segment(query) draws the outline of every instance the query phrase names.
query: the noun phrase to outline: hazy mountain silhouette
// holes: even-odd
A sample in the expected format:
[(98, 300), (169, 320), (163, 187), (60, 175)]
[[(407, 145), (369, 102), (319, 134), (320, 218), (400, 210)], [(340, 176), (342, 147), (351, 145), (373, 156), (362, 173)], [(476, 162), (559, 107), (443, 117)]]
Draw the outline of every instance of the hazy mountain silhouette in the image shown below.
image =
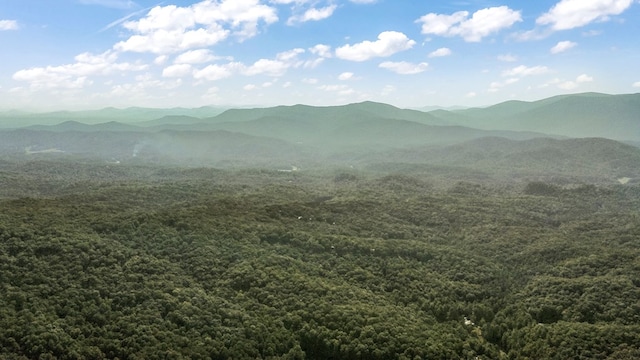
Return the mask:
[[(640, 178), (640, 148), (603, 138), (619, 138), (639, 142), (640, 95), (607, 95), (590, 93), (558, 96), (534, 102), (510, 101), (489, 107), (451, 111), (439, 110), (426, 113), (373, 102), (323, 107), (300, 105), (265, 108), (228, 110), (216, 116), (202, 118), (190, 115), (173, 115), (160, 111), (161, 117), (132, 123), (111, 120), (93, 124), (75, 120), (67, 120), (54, 125), (41, 125), (12, 130), (0, 130), (0, 153), (16, 156), (73, 156), (143, 162), (168, 162), (193, 165), (254, 165), (267, 166), (323, 164), (357, 165), (378, 164), (425, 164), (432, 166), (464, 168), (474, 174), (542, 174), (546, 176), (574, 174), (610, 179), (618, 177)], [(126, 110), (104, 109), (95, 112), (103, 114), (143, 113), (149, 109), (131, 108)], [(562, 136), (547, 134), (580, 135), (595, 133), (605, 135), (592, 138), (560, 140)], [(54, 114), (76, 117), (80, 114), (63, 112)]]
[(498, 130), (532, 131), (574, 137), (602, 137), (620, 140), (629, 140), (636, 141), (640, 140), (640, 94), (611, 95), (595, 93), (582, 93), (584, 94), (562, 95), (532, 102), (516, 101), (509, 101), (484, 108), (475, 108), (453, 111), (439, 110), (428, 113), (443, 120), (457, 124), (476, 128)]

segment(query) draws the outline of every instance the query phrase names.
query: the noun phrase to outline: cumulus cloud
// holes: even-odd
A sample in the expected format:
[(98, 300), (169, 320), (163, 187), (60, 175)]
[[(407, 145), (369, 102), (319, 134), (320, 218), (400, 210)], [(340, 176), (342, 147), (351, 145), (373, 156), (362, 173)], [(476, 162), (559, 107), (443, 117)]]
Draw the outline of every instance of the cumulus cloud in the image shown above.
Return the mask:
[(554, 46), (549, 51), (553, 54), (557, 54), (568, 50), (576, 46), (578, 44), (577, 43), (570, 41), (560, 41)]
[(632, 84), (632, 87), (639, 88), (640, 88), (640, 81), (638, 81)]
[(335, 53), (338, 58), (353, 61), (365, 61), (377, 57), (387, 57), (399, 52), (412, 48), (416, 42), (410, 39), (404, 33), (393, 31), (386, 31), (379, 34), (377, 41), (365, 41), (351, 45), (345, 45), (336, 49)]
[(554, 30), (566, 30), (584, 26), (595, 21), (608, 21), (612, 15), (618, 15), (628, 9), (634, 1), (630, 0), (561, 0), (547, 12), (536, 19), (536, 23), (540, 25), (548, 25)]
[(499, 89), (504, 87), (515, 83), (519, 81), (521, 79), (513, 77), (515, 78), (509, 78), (503, 81), (500, 81), (492, 82), (489, 86), (488, 92), (497, 92)]
[(403, 61), (399, 62), (391, 62), (390, 61), (379, 64), (379, 67), (389, 70), (398, 74), (405, 75), (417, 74), (425, 71), (428, 67), (428, 63), (424, 62), (417, 64), (412, 63)]
[(189, 64), (174, 64), (163, 69), (162, 76), (165, 77), (183, 77), (192, 73), (192, 66)]
[(165, 55), (160, 55), (155, 58), (153, 62), (156, 65), (162, 65), (166, 63), (169, 58), (169, 56)]
[(283, 75), (290, 66), (289, 64), (283, 61), (270, 59), (259, 59), (246, 69), (243, 73), (249, 76), (261, 74), (265, 74), (271, 76), (279, 76)]
[(209, 62), (218, 59), (212, 53), (209, 49), (200, 49), (188, 51), (177, 56), (173, 63), (180, 64), (196, 64)]
[(585, 74), (581, 74), (583, 75), (579, 75), (576, 79), (576, 82), (581, 83), (587, 82), (591, 82), (594, 80), (593, 77), (590, 76)]
[(342, 72), (338, 77), (338, 79), (343, 81), (352, 79), (354, 75), (354, 73), (350, 72)]
[(431, 58), (436, 57), (443, 57), (448, 56), (452, 54), (452, 51), (448, 48), (440, 48), (432, 52), (427, 56)]
[(261, 4), (259, 0), (227, 0), (215, 1), (205, 0), (187, 7), (172, 5), (154, 7), (141, 19), (134, 21), (125, 21), (122, 26), (135, 34), (113, 46), (117, 51), (146, 52), (161, 54), (175, 53), (200, 47), (201, 48), (216, 44), (232, 35), (237, 37), (241, 40), (255, 36), (258, 32), (259, 23), (271, 24), (277, 21), (276, 9), (270, 6)]
[(528, 67), (524, 65), (520, 65), (511, 69), (503, 71), (502, 74), (503, 77), (520, 77), (527, 76), (544, 74), (549, 72), (549, 69), (545, 66), (538, 66)]
[(110, 50), (104, 53), (96, 55), (89, 53), (84, 53), (80, 54), (75, 57), (75, 63), (56, 66), (38, 67), (20, 70), (13, 74), (13, 79), (19, 81), (25, 81), (30, 83), (32, 89), (75, 88), (79, 88), (91, 83), (88, 79), (88, 76), (97, 75), (108, 75), (119, 72), (136, 71), (146, 70), (149, 66), (139, 63), (117, 62), (118, 55)]
[(265, 75), (275, 77), (281, 76), (291, 67), (301, 66), (304, 63), (298, 60), (298, 55), (304, 53), (304, 49), (297, 48), (276, 54), (275, 59), (269, 59), (263, 58), (256, 61), (249, 66), (239, 62), (232, 62), (225, 64), (212, 64), (202, 69), (193, 71), (193, 75), (195, 79), (202, 80), (214, 81), (230, 77), (235, 74), (241, 74), (246, 76)]
[(575, 80), (569, 80), (565, 81), (557, 78), (542, 86), (544, 87), (550, 85), (555, 85), (559, 88), (563, 90), (573, 90), (577, 88), (582, 84), (594, 81), (593, 77), (586, 74), (582, 74), (577, 76)]
[(0, 20), (0, 31), (12, 30), (16, 30), (19, 28), (18, 23), (17, 21), (13, 20)]
[(234, 63), (224, 65), (212, 64), (202, 69), (193, 71), (193, 76), (195, 79), (202, 80), (214, 81), (222, 79), (227, 78), (233, 75), (233, 71), (236, 66), (241, 67), (243, 65)]
[(461, 36), (466, 42), (479, 42), (485, 37), (510, 27), (516, 23), (522, 21), (520, 11), (515, 11), (506, 6), (492, 7), (479, 10), (474, 13), (469, 18), (469, 12), (465, 11), (460, 11), (450, 15), (444, 14), (429, 13), (419, 18), (416, 22), (422, 24), (422, 34), (428, 35), (451, 36)]
[(329, 45), (322, 44), (318, 44), (313, 47), (309, 49), (310, 52), (321, 57), (328, 58), (332, 57), (331, 48)]
[(330, 5), (323, 8), (313, 8), (307, 9), (302, 15), (293, 16), (288, 19), (287, 24), (290, 25), (311, 21), (319, 21), (327, 18), (332, 16), (338, 5)]

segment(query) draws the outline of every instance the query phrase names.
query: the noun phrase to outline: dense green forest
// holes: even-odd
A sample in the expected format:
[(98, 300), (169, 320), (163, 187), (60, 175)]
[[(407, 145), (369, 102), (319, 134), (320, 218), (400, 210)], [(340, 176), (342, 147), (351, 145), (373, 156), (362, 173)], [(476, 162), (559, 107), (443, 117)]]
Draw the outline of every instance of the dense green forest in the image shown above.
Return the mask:
[(640, 359), (640, 187), (637, 183), (600, 185), (584, 183), (561, 184), (535, 180), (491, 184), (429, 176), (428, 169), (414, 173), (344, 168), (287, 172), (270, 169), (238, 169), (188, 168), (31, 159), (0, 161), (0, 358), (13, 359), (277, 359)]

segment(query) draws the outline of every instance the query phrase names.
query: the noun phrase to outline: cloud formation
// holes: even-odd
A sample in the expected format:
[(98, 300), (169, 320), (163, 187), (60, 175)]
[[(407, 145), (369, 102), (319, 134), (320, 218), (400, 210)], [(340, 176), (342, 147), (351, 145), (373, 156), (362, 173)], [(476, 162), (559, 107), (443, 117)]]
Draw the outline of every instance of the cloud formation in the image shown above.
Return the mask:
[(417, 43), (410, 39), (403, 33), (394, 31), (386, 31), (378, 34), (378, 40), (374, 41), (364, 41), (360, 43), (340, 47), (335, 50), (336, 57), (346, 60), (362, 62), (377, 57), (387, 57), (399, 52), (412, 48)]
[(312, 21), (319, 21), (327, 18), (332, 16), (338, 5), (330, 5), (323, 8), (311, 8), (306, 10), (303, 14), (295, 16), (290, 17), (287, 22), (288, 25), (292, 25), (305, 22)]
[(432, 52), (427, 56), (431, 58), (438, 57), (443, 57), (448, 56), (452, 54), (452, 51), (448, 48), (440, 48)]
[(503, 77), (520, 77), (527, 76), (544, 74), (549, 72), (549, 69), (545, 66), (538, 66), (528, 67), (524, 65), (520, 65), (511, 69), (503, 71), (502, 74)]
[(577, 44), (577, 43), (570, 41), (560, 41), (554, 46), (549, 51), (553, 54), (557, 54), (568, 50), (578, 45)]
[(88, 78), (90, 76), (99, 75), (103, 76), (121, 72), (141, 71), (147, 69), (148, 65), (137, 63), (117, 62), (118, 55), (112, 51), (108, 51), (98, 55), (87, 53), (80, 54), (75, 57), (76, 63), (57, 66), (37, 67), (17, 71), (13, 76), (13, 80), (29, 82), (31, 88), (35, 90), (59, 88), (80, 88), (89, 83)]
[(159, 54), (174, 53), (200, 47), (212, 46), (232, 35), (237, 37), (241, 40), (255, 36), (258, 32), (258, 24), (262, 22), (268, 24), (275, 23), (278, 19), (275, 8), (262, 4), (257, 0), (229, 0), (215, 1), (206, 0), (187, 7), (180, 7), (175, 5), (157, 6), (153, 8), (141, 19), (134, 21), (127, 21), (122, 24), (124, 28), (135, 33), (126, 40), (117, 43), (114, 47), (117, 51), (130, 52), (149, 52)]
[(14, 20), (0, 20), (0, 31), (15, 30), (19, 29), (18, 22)]
[(630, 7), (634, 0), (562, 0), (552, 7), (548, 12), (537, 18), (536, 23), (539, 25), (548, 25), (554, 30), (566, 30), (584, 26), (595, 21), (608, 21), (612, 15), (619, 15)]
[(217, 59), (217, 57), (212, 54), (211, 50), (207, 49), (199, 49), (195, 50), (188, 51), (177, 56), (173, 63), (180, 64), (197, 64), (209, 62)]
[(556, 79), (552, 82), (556, 83), (557, 87), (564, 90), (572, 90), (577, 88), (580, 84), (594, 81), (593, 77), (590, 76), (586, 74), (582, 74), (575, 78), (577, 79), (570, 81), (563, 81)]
[(412, 63), (403, 61), (399, 62), (392, 62), (389, 61), (379, 64), (379, 68), (383, 68), (402, 75), (408, 75), (417, 74), (425, 71), (429, 67), (428, 63), (424, 62), (417, 64)]
[(465, 11), (460, 11), (450, 15), (431, 13), (424, 15), (415, 21), (422, 24), (422, 34), (428, 35), (451, 36), (461, 36), (466, 42), (480, 42), (483, 38), (499, 31), (510, 27), (516, 23), (522, 21), (520, 11), (513, 10), (506, 6), (492, 7), (479, 10), (474, 13), (469, 18), (469, 12)]

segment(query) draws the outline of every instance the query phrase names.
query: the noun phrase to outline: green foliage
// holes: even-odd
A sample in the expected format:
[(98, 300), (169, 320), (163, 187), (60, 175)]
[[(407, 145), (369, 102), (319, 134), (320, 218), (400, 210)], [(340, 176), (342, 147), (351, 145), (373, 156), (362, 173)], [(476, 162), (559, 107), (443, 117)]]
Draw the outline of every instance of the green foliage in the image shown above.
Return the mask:
[(443, 189), (433, 186), (431, 178), (397, 174), (379, 176), (345, 171), (295, 174), (261, 170), (227, 171), (136, 166), (107, 171), (90, 163), (45, 170), (60, 175), (52, 182), (8, 170), (1, 179), (23, 179), (3, 193), (0, 209), (0, 358), (239, 359), (431, 359), (636, 358), (640, 344), (639, 285), (640, 189), (636, 186), (566, 188), (533, 182), (522, 191), (458, 181)]

